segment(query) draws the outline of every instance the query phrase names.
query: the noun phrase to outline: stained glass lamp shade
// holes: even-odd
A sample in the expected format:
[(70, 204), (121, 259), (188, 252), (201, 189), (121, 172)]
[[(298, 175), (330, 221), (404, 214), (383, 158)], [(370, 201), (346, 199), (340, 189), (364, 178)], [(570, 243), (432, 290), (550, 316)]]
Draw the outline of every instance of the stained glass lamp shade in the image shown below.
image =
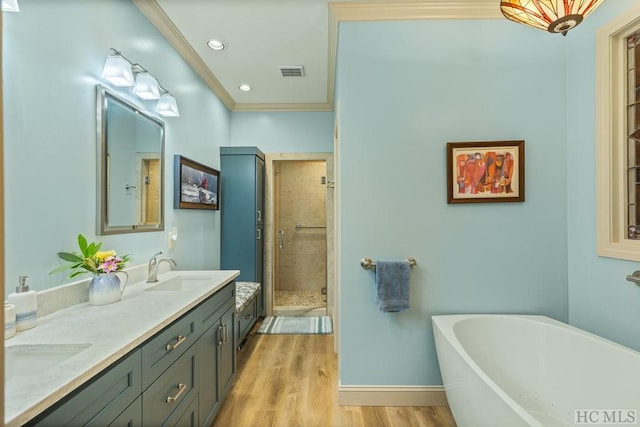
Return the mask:
[(506, 18), (510, 20), (554, 33), (561, 33), (565, 36), (568, 31), (582, 22), (582, 20), (597, 8), (604, 0), (502, 0), (500, 5), (501, 11)]

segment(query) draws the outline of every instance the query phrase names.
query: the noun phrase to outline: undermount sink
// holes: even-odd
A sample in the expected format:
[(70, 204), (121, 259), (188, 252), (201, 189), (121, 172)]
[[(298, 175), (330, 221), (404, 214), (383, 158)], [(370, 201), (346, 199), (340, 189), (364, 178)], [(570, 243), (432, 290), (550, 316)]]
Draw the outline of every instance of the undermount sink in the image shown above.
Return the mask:
[(84, 342), (79, 344), (30, 344), (7, 346), (5, 348), (5, 378), (6, 388), (11, 389), (6, 385), (18, 380), (41, 375), (47, 370), (56, 368), (63, 362), (83, 351), (92, 345)]
[(206, 276), (178, 276), (157, 283), (144, 290), (147, 291), (182, 291), (202, 287), (216, 282), (210, 277)]

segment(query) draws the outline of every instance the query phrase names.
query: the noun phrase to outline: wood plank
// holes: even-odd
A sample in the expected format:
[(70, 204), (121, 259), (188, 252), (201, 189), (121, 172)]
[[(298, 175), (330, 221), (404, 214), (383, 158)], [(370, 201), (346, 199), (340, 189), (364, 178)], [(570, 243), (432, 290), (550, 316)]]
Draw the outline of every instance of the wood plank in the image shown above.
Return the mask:
[(259, 326), (259, 320), (248, 335), (246, 344), (238, 351), (238, 369), (235, 382), (213, 423), (212, 427), (241, 427), (250, 426), (275, 427), (456, 427), (455, 423), (448, 407), (371, 407), (337, 406), (337, 359), (333, 349), (333, 335), (259, 335), (255, 332)]

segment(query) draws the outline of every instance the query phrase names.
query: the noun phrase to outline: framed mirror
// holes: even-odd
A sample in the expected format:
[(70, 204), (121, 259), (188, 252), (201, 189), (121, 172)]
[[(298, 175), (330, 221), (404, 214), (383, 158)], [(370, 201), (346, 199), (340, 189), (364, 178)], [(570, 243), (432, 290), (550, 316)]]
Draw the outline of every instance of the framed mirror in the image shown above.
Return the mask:
[(98, 235), (155, 231), (164, 231), (164, 122), (101, 85), (97, 85), (97, 134), (98, 138), (97, 175), (98, 188), (97, 231)]

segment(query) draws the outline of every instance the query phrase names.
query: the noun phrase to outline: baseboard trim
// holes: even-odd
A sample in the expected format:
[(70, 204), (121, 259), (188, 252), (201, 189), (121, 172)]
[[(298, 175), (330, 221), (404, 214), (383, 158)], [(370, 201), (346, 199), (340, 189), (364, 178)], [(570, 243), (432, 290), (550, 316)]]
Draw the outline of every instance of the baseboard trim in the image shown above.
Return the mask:
[(338, 385), (338, 404), (341, 406), (448, 406), (446, 398), (445, 391), (443, 386), (352, 386)]

